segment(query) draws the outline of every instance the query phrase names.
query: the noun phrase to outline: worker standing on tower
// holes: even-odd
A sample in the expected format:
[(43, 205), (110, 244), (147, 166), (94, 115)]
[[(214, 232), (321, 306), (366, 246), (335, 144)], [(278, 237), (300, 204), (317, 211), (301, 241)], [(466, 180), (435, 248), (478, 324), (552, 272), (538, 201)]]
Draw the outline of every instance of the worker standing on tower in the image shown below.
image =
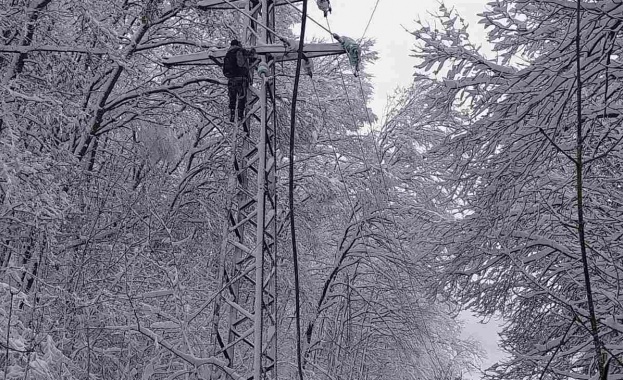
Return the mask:
[(228, 79), (228, 89), (230, 118), (230, 122), (235, 122), (235, 116), (236, 104), (238, 111), (238, 120), (244, 119), (244, 113), (246, 105), (247, 90), (249, 83), (249, 52), (243, 49), (239, 41), (235, 39), (230, 42), (230, 47), (225, 56), (223, 67), (223, 73)]

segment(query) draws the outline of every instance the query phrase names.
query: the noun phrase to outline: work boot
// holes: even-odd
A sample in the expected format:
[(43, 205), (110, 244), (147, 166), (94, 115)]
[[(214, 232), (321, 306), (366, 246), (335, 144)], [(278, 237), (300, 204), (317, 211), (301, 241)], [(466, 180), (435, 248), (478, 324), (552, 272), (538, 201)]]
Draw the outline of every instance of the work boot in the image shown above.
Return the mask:
[(229, 121), (233, 123), (235, 120), (235, 110), (231, 109), (233, 110), (230, 110), (230, 116)]

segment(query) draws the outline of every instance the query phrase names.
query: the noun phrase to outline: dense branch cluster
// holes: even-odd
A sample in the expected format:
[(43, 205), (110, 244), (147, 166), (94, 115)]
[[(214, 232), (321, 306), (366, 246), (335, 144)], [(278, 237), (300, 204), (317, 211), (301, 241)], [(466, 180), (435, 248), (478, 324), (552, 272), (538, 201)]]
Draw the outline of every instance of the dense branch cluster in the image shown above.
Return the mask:
[[(623, 5), (616, 1), (588, 1), (580, 3), (579, 49), (576, 53), (576, 2), (552, 0), (492, 1), (481, 15), (496, 59), (487, 58), (470, 42), (464, 22), (455, 13), (442, 6), (435, 25), (420, 24), (413, 33), (417, 40), (416, 56), (420, 59), (416, 82), (425, 111), (420, 127), (442, 137), (426, 151), (429, 174), (455, 216), (430, 228), (436, 239), (429, 247), (437, 252), (430, 264), (439, 270), (439, 289), (484, 315), (501, 315), (507, 322), (502, 334), (502, 345), (511, 355), (509, 360), (492, 368), (488, 375), (495, 379), (589, 378), (600, 371), (595, 352), (581, 254), (582, 246), (586, 247), (596, 318), (599, 349), (606, 359), (611, 358), (610, 378), (620, 378), (622, 346), (622, 225), (620, 170), (623, 156), (620, 70), (623, 47), (621, 36)], [(578, 219), (578, 192), (585, 221), (585, 238), (580, 237)], [(576, 62), (578, 53), (583, 95), (578, 105)], [(584, 154), (577, 156), (578, 122), (582, 121), (578, 140)], [(576, 189), (578, 173), (584, 174), (580, 192)]]
[[(216, 45), (222, 47), (242, 29), (243, 18), (233, 11), (200, 11), (188, 0), (115, 1), (93, 0), (0, 0), (0, 377), (10, 379), (180, 379), (241, 378), (221, 354), (213, 356), (211, 321), (215, 297), (222, 288), (217, 278), (228, 176), (232, 176), (230, 142), (233, 127), (222, 119), (226, 112), (226, 84), (217, 66), (163, 67), (162, 57), (193, 52)], [(420, 239), (425, 226), (444, 219), (439, 205), (423, 193), (434, 190), (434, 183), (413, 173), (423, 168), (410, 166), (420, 151), (400, 123), (384, 131), (382, 137), (353, 133), (362, 126), (366, 112), (364, 97), (370, 94), (369, 78), (362, 78), (366, 94), (358, 95), (358, 78), (342, 78), (335, 58), (317, 59), (314, 87), (309, 78), (302, 79), (299, 101), (300, 132), (297, 137), (296, 195), (301, 251), (305, 370), (310, 379), (455, 379), (474, 362), (476, 348), (462, 338), (450, 304), (426, 295), (431, 269), (423, 258)], [(285, 224), (287, 209), (282, 203), (279, 230), (279, 375), (294, 378), (293, 290)], [(277, 66), (279, 141), (285, 141), (293, 69), (288, 63)], [(289, 35), (298, 14), (281, 7), (277, 28), (282, 35)], [(350, 90), (349, 97), (339, 85), (343, 79)]]

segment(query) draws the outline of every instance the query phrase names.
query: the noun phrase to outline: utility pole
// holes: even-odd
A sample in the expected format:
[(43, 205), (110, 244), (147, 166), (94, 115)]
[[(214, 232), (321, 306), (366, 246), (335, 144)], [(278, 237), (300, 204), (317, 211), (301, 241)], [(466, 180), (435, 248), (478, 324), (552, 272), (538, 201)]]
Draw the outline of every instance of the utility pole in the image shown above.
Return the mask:
[[(250, 80), (245, 117), (234, 129), (232, 143), (233, 165), (228, 188), (230, 199), (226, 208), (220, 256), (219, 281), (227, 290), (214, 302), (212, 325), (212, 355), (224, 359), (230, 368), (248, 379), (260, 380), (277, 377), (277, 302), (276, 285), (277, 263), (276, 251), (277, 235), (277, 155), (275, 111), (275, 63), (297, 59), (297, 47), (275, 42), (275, 6), (290, 6), (302, 0), (202, 0), (197, 3), (199, 9), (240, 12), (246, 18), (245, 33), (245, 48), (254, 48), (263, 66), (268, 67), (269, 74)], [(221, 64), (227, 49), (217, 49), (212, 51), (165, 58), (164, 63), (168, 66)], [(346, 53), (341, 45), (335, 43), (307, 44), (303, 52), (309, 58)], [(224, 373), (215, 368), (211, 376), (213, 380), (226, 378)]]

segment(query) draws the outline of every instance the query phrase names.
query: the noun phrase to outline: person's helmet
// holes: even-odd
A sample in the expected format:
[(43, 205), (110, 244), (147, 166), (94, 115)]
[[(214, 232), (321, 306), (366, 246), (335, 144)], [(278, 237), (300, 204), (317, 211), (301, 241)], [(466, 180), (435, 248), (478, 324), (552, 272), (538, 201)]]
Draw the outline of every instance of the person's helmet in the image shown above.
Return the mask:
[(232, 39), (234, 40), (231, 40), (230, 45), (233, 46), (241, 46), (240, 41), (236, 39)]

